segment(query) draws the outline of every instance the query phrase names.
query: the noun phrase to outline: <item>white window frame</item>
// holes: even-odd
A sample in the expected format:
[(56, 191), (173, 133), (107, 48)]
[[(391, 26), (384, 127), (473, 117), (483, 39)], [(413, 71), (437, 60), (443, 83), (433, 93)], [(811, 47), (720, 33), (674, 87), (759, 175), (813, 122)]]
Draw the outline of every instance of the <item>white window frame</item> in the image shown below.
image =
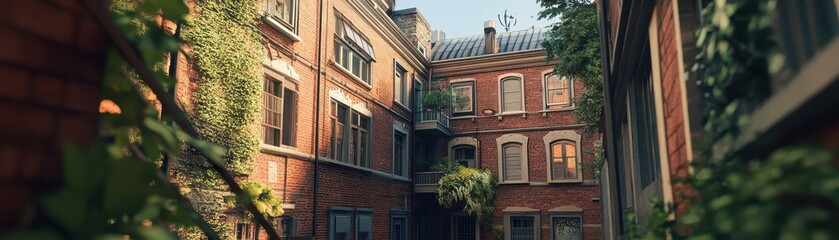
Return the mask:
[(299, 0), (286, 0), (293, 4), (293, 8), (291, 14), (291, 23), (287, 22), (281, 18), (278, 17), (268, 10), (269, 1), (277, 1), (275, 0), (265, 0), (263, 5), (265, 8), (263, 12), (262, 21), (282, 34), (289, 38), (294, 42), (298, 42), (302, 40), (298, 35), (299, 23)]
[[(583, 181), (581, 166), (582, 162), (581, 152), (581, 135), (573, 130), (558, 130), (556, 131), (551, 131), (543, 137), (543, 141), (545, 148), (547, 168), (547, 178), (549, 183), (578, 183)], [(552, 151), (551, 147), (553, 143), (564, 140), (574, 142), (576, 145), (576, 152), (575, 156), (577, 165), (577, 179), (553, 179), (552, 168)]]
[[(525, 80), (523, 75), (519, 73), (508, 73), (499, 76), (497, 81), (498, 91), (498, 100), (499, 112), (503, 114), (518, 114), (526, 112), (525, 93), (524, 82)], [(517, 111), (509, 111), (504, 109), (504, 94), (503, 83), (505, 79), (510, 78), (514, 78), (512, 77), (518, 78), (520, 85), (521, 110)]]
[(452, 108), (452, 114), (461, 114), (463, 116), (475, 116), (476, 102), (475, 100), (476, 96), (475, 90), (476, 88), (476, 81), (473, 79), (458, 79), (449, 81), (449, 86), (451, 86), (451, 90), (453, 95), (457, 92), (455, 89), (462, 88), (470, 88), (470, 94), (469, 99), (471, 104), (471, 108), (466, 111), (461, 111), (455, 108)]
[[(273, 145), (275, 144), (265, 142), (265, 128), (268, 127), (264, 123), (260, 123), (260, 130), (262, 130), (262, 135), (259, 143), (274, 147), (279, 147), (296, 149), (297, 144), (297, 127), (299, 112), (299, 99), (300, 95), (298, 82), (293, 79), (266, 69), (264, 70), (263, 83), (264, 85), (266, 81), (273, 81), (280, 82), (282, 86), (281, 94), (285, 95), (285, 90), (288, 89), (295, 93), (295, 110), (291, 120), (296, 122), (290, 125), (294, 127), (290, 130), (293, 132), (292, 140), (290, 144), (283, 144), (283, 137), (284, 131), (289, 130), (289, 129), (284, 129), (286, 113), (284, 107), (285, 102), (288, 98), (283, 95), (280, 105), (280, 129), (281, 133), (279, 137), (279, 145)], [(263, 89), (261, 93), (263, 97), (266, 93), (263, 85)], [(265, 106), (262, 106), (261, 111), (265, 111)], [(261, 122), (265, 117), (263, 113)]]
[[(575, 107), (575, 102), (574, 79), (569, 77), (559, 76), (553, 74), (553, 70), (542, 71), (542, 86), (543, 90), (542, 92), (543, 106), (543, 110), (548, 111), (556, 111), (560, 110), (571, 109)], [(564, 106), (558, 109), (550, 109), (547, 107), (554, 105), (564, 105), (559, 103), (555, 103), (551, 104), (548, 99), (548, 78), (551, 76), (556, 76), (563, 80), (568, 81), (569, 95), (569, 102), (567, 106)]]
[(401, 157), (403, 162), (402, 165), (402, 174), (397, 174), (396, 163), (396, 147), (395, 145), (397, 140), (393, 139), (392, 144), (393, 151), (392, 152), (392, 174), (399, 176), (406, 177), (410, 176), (409, 169), (410, 163), (413, 162), (409, 160), (409, 156), (408, 152), (410, 143), (409, 145), (410, 134), (405, 125), (400, 122), (394, 122), (393, 127), (392, 136), (395, 137), (397, 133), (404, 135), (404, 139), (402, 145), (402, 155)]
[[(506, 134), (501, 136), (496, 139), (497, 143), (498, 169), (498, 178), (500, 184), (506, 184), (527, 183), (529, 182), (528, 153), (528, 137), (524, 135), (516, 133)], [(513, 181), (506, 181), (504, 178), (504, 161), (503, 146), (509, 143), (516, 143), (521, 144), (522, 149), (521, 158), (521, 173), (522, 179)]]
[[(393, 101), (401, 106), (406, 109), (411, 110), (408, 106), (411, 98), (411, 95), (409, 91), (410, 87), (410, 73), (396, 58), (393, 61), (394, 80), (393, 81)], [(397, 96), (401, 96), (398, 99)]]

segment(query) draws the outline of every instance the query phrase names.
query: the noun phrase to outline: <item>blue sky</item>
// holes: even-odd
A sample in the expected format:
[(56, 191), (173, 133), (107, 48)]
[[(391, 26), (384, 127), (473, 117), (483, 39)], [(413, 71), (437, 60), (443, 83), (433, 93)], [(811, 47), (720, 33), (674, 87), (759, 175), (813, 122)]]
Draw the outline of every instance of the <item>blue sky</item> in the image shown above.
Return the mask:
[(443, 30), (446, 34), (446, 38), (453, 38), (479, 34), (483, 33), (483, 22), (487, 20), (491, 20), (495, 21), (497, 31), (504, 31), (498, 20), (498, 14), (503, 14), (505, 9), (518, 18), (517, 24), (509, 29), (512, 31), (529, 28), (533, 26), (537, 27), (543, 27), (549, 25), (552, 21), (538, 20), (538, 12), (542, 9), (535, 0), (396, 0), (396, 9), (402, 9), (416, 7), (430, 24), (432, 30)]

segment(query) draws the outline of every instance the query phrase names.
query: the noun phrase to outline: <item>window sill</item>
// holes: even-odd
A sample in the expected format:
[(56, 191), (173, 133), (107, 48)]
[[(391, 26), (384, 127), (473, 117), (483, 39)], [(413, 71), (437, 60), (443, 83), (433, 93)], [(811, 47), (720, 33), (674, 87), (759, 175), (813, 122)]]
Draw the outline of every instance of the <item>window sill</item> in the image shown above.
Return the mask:
[(549, 180), (548, 183), (551, 184), (578, 184), (583, 183), (583, 180), (579, 179), (570, 179), (566, 180)]
[(268, 15), (262, 17), (262, 21), (268, 25), (272, 28), (278, 31), (283, 35), (287, 37), (291, 40), (295, 42), (300, 42), (302, 39), (296, 34), (291, 30), (282, 25), (282, 24)]
[(503, 116), (514, 115), (527, 114), (527, 112), (525, 111), (514, 111), (509, 112), (503, 112), (495, 115), (498, 116)]
[(572, 107), (568, 107), (557, 109), (544, 109), (538, 112), (541, 113), (557, 112), (572, 111), (576, 109), (576, 107), (574, 106), (570, 106)]
[(469, 115), (467, 116), (463, 116), (451, 117), (450, 120), (455, 120), (466, 119), (470, 119), (478, 117), (475, 115)]
[(412, 110), (408, 107), (394, 99), (393, 102), (396, 105), (409, 112), (412, 112)]
[(263, 143), (260, 143), (259, 147), (260, 147), (261, 152), (270, 154), (275, 155), (291, 157), (308, 160), (312, 160), (314, 156), (300, 152), (296, 148), (283, 146), (275, 146)]
[(324, 157), (318, 157), (319, 161), (329, 164), (345, 167), (362, 172), (372, 174), (372, 175), (388, 179), (393, 180), (399, 181), (407, 183), (411, 183), (413, 181), (409, 178), (405, 177), (396, 175), (389, 173), (383, 172), (373, 169), (355, 165), (335, 160), (330, 158)]
[(500, 182), (497, 184), (502, 185), (526, 185), (530, 183), (529, 181), (506, 181), (504, 182)]
[(360, 78), (359, 77), (354, 75), (351, 71), (346, 69), (338, 63), (333, 60), (332, 62), (331, 60), (331, 65), (338, 69), (346, 75), (348, 76), (367, 89), (368, 91), (372, 89), (372, 85), (365, 82)]

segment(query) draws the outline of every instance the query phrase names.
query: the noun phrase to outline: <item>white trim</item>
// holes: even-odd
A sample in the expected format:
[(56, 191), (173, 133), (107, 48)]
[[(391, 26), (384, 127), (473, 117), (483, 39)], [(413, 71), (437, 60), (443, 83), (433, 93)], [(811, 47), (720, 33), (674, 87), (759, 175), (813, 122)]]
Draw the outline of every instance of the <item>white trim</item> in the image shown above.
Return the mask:
[(339, 88), (334, 88), (329, 90), (329, 94), (330, 98), (347, 106), (352, 106), (352, 101), (350, 97)]
[[(351, 105), (351, 109), (363, 115), (370, 117), (372, 122), (372, 113), (366, 105), (365, 103), (359, 102), (355, 102), (355, 103)], [(371, 129), (372, 131), (372, 127), (371, 125)]]
[[(573, 130), (556, 130), (548, 133), (543, 137), (543, 141), (546, 154), (546, 163), (547, 181), (550, 183), (578, 183), (583, 181), (581, 165), (582, 161), (581, 152), (581, 135)], [(552, 157), (551, 146), (555, 141), (565, 140), (574, 141), (576, 150), (575, 153), (575, 157), (577, 172), (577, 179), (559, 179), (555, 180), (553, 179), (551, 163)]]
[[(670, 167), (668, 151), (668, 140), (666, 134), (667, 132), (665, 127), (667, 123), (664, 118), (662, 82), (661, 74), (659, 41), (658, 37), (657, 14), (655, 6), (652, 16), (653, 21), (651, 21), (648, 30), (650, 50), (651, 71), (653, 86), (653, 91), (656, 122), (657, 130), (657, 137), (659, 161), (660, 168), (659, 170), (663, 199), (664, 204), (671, 204), (674, 200), (670, 178)], [(690, 126), (682, 124), (685, 129)], [(672, 213), (669, 217), (676, 217)], [(676, 48), (682, 48), (679, 44)], [(681, 58), (677, 60), (681, 63)]]
[(465, 82), (473, 81), (474, 83), (475, 79), (473, 78), (460, 78), (462, 79), (458, 79), (450, 80), (448, 81), (450, 85), (454, 83)]
[[(564, 77), (559, 75), (551, 74), (554, 70), (546, 70), (541, 73), (542, 84), (541, 89), (542, 87), (542, 103), (543, 111), (561, 110), (566, 109), (571, 109), (576, 108), (575, 99), (574, 100), (575, 95), (574, 86), (575, 78)], [(547, 108), (549, 104), (547, 97), (547, 75), (551, 75), (555, 76), (560, 77), (560, 79), (564, 78), (568, 80), (569, 84), (568, 85), (570, 98), (569, 96), (569, 106), (557, 109), (549, 109)], [(559, 104), (552, 104), (555, 105), (561, 105)]]
[[(524, 135), (517, 133), (511, 133), (509, 134), (505, 134), (497, 138), (496, 137), (497, 145), (497, 153), (498, 165), (499, 183), (529, 183), (529, 169), (528, 164), (529, 160), (528, 155), (528, 137)], [(504, 172), (503, 163), (504, 159), (503, 152), (503, 145), (509, 143), (517, 143), (521, 144), (521, 174), (522, 178), (521, 180), (509, 181), (504, 181)]]
[[(292, 30), (287, 28), (280, 23), (271, 16), (267, 15), (267, 12), (266, 15), (261, 18), (262, 21), (270, 27), (276, 30), (291, 40), (295, 42), (299, 42), (303, 39)], [(295, 15), (297, 12), (297, 10), (295, 10)], [(299, 10), (299, 5), (297, 5), (297, 6)], [(300, 17), (298, 16), (300, 15), (296, 16), (294, 17)]]
[(271, 71), (279, 74), (294, 81), (294, 82), (299, 83), (299, 75), (291, 64), (281, 59), (270, 60), (266, 58), (263, 62), (264, 69), (267, 69)]
[(334, 66), (342, 72), (344, 73), (364, 87), (369, 91), (372, 90), (372, 85), (373, 81), (372, 76), (372, 68), (373, 70), (372, 62), (370, 62), (370, 71), (371, 77), (370, 82), (369, 84), (365, 82), (360, 78), (354, 74), (349, 70), (345, 69), (341, 64), (335, 61), (334, 56), (331, 62), (332, 62), (333, 67)]
[[(525, 95), (524, 83), (525, 79), (523, 74), (517, 73), (507, 73), (499, 76), (497, 80), (498, 95), (498, 114), (518, 114), (526, 112)], [(503, 108), (503, 87), (502, 80), (508, 77), (518, 77), (520, 82), (521, 107), (521, 111), (509, 111), (505, 112)]]

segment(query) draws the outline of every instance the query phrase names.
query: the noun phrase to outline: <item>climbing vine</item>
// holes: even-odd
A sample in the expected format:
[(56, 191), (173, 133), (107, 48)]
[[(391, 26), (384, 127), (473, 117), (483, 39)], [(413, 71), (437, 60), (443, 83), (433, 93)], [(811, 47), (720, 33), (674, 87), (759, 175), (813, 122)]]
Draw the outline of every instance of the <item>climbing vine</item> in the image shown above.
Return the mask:
[[(194, 64), (199, 74), (196, 91), (192, 95), (193, 110), (192, 119), (198, 130), (201, 137), (228, 149), (223, 162), (226, 168), (235, 174), (248, 175), (252, 169), (252, 159), (258, 152), (259, 141), (256, 124), (259, 116), (262, 76), (260, 67), (263, 51), (258, 32), (255, 27), (258, 16), (256, 10), (257, 0), (230, 1), (212, 0), (200, 0), (196, 6), (196, 13), (190, 16), (184, 26), (183, 35), (193, 52)], [(193, 155), (182, 162), (184, 170), (191, 186), (221, 190), (216, 176), (211, 175), (203, 161)]]
[(438, 181), (437, 198), (439, 203), (446, 208), (452, 207), (455, 203), (465, 203), (463, 212), (476, 215), (479, 219), (486, 223), (490, 218), (494, 208), (494, 202), (495, 188), (497, 181), (489, 170), (480, 170), (457, 165), (451, 171), (447, 172), (445, 176)]
[[(656, 203), (653, 220), (643, 232), (634, 223), (635, 219), (629, 216), (627, 238), (636, 239), (835, 239), (839, 236), (839, 194), (839, 169), (835, 164), (839, 151), (808, 143), (804, 143), (749, 155), (737, 152), (714, 155), (710, 147), (705, 147), (694, 163), (695, 173), (676, 181), (690, 185), (694, 193), (683, 195), (691, 203), (678, 220), (668, 220), (660, 218), (672, 212), (673, 207)], [(776, 1), (718, 0), (711, 3), (701, 12), (704, 20), (698, 32), (697, 43), (703, 51), (697, 56), (697, 64), (690, 70), (701, 76), (699, 81), (703, 94), (705, 135), (717, 145), (733, 145), (749, 121), (748, 115), (770, 95), (769, 79), (778, 64), (783, 64), (783, 57), (772, 54), (773, 47), (771, 23)]]

